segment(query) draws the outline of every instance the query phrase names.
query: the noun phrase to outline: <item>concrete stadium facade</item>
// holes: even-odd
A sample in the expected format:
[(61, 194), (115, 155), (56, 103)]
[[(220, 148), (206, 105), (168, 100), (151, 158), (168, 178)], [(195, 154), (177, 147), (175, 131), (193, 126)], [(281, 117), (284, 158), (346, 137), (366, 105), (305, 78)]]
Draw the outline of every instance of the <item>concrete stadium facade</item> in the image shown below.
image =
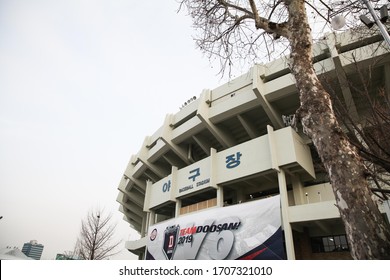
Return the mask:
[[(118, 201), (125, 220), (140, 234), (141, 239), (126, 242), (126, 248), (144, 259), (148, 240), (148, 231), (153, 225), (179, 217), (191, 218), (192, 214), (209, 209), (225, 207), (273, 196), (280, 195), (282, 225), (287, 259), (351, 259), (344, 229), (327, 176), (318, 166), (319, 161), (309, 139), (299, 129), (293, 129), (290, 125), (291, 118), (299, 106), (299, 100), (293, 76), (289, 72), (287, 57), (262, 65), (255, 65), (245, 74), (215, 89), (202, 91), (199, 97), (190, 99), (179, 112), (167, 115), (161, 127), (151, 136), (147, 136), (139, 152), (131, 157), (119, 184)], [(331, 85), (345, 101), (354, 108), (359, 116), (364, 117), (365, 104), (359, 104), (355, 97), (354, 89), (347, 86), (344, 81), (348, 79), (357, 85), (361, 83), (356, 72), (356, 66), (363, 68), (374, 65), (372, 75), (373, 93), (376, 88), (383, 87), (390, 95), (390, 55), (379, 33), (361, 39), (350, 32), (339, 34), (330, 34), (315, 45), (314, 52), (315, 61), (314, 66), (319, 76), (326, 75), (330, 77)], [(388, 202), (378, 204), (383, 214), (389, 211)]]

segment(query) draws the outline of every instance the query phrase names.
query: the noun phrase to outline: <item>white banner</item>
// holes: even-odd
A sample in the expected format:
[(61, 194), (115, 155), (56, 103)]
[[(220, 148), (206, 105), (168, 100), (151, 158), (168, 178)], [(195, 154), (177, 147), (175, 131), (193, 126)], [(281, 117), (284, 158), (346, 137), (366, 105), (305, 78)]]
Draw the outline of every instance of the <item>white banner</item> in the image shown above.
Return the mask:
[(181, 260), (198, 259), (203, 260), (212, 259), (216, 260), (229, 259), (285, 259), (285, 253), (281, 228), (280, 197), (276, 196), (270, 198), (219, 208), (215, 208), (183, 216), (154, 225), (149, 228), (146, 259), (167, 260)]

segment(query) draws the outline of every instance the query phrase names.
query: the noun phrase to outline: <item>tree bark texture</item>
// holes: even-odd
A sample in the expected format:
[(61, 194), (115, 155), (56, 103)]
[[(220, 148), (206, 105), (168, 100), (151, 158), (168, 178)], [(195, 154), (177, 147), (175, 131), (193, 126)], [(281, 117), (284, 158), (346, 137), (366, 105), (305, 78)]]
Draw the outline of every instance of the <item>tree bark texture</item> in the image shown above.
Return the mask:
[(312, 46), (313, 42), (306, 12), (304, 0), (290, 0), (285, 2), (289, 12), (288, 28), (289, 32), (288, 38), (291, 46), (291, 62), (290, 67), (298, 88), (300, 100), (300, 107), (296, 115), (301, 121), (304, 131), (313, 142), (328, 173), (341, 217), (344, 223), (353, 259), (390, 259), (390, 231), (383, 218), (375, 202), (372, 198), (367, 179), (367, 173), (364, 165), (354, 146), (350, 143), (341, 128), (334, 113), (330, 96), (323, 87), (316, 74), (312, 62)]

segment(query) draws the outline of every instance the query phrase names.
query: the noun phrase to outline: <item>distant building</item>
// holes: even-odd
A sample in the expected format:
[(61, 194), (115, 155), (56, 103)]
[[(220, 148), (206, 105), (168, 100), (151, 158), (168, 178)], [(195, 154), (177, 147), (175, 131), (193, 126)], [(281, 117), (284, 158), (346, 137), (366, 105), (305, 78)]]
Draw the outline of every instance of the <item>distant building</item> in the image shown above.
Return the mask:
[(40, 260), (44, 246), (42, 244), (38, 244), (36, 240), (32, 240), (28, 243), (24, 243), (22, 250), (23, 253), (27, 256), (36, 260)]
[(72, 258), (67, 256), (63, 254), (57, 254), (56, 256), (56, 260), (72, 260)]
[(63, 254), (57, 254), (56, 256), (56, 260), (80, 260), (82, 259), (76, 256)]

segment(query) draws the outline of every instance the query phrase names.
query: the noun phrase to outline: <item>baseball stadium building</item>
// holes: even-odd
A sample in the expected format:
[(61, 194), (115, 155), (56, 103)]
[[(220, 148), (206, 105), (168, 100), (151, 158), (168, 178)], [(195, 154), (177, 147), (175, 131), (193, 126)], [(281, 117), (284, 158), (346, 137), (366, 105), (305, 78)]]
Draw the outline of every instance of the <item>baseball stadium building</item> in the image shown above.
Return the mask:
[[(126, 241), (126, 248), (143, 259), (351, 259), (345, 232), (328, 178), (309, 139), (304, 135), (299, 127), (291, 127), (291, 121), (300, 104), (294, 78), (289, 71), (287, 57), (266, 64), (255, 65), (245, 74), (217, 88), (203, 90), (199, 96), (190, 98), (177, 113), (167, 115), (161, 127), (151, 136), (146, 137), (142, 146), (137, 154), (132, 155), (119, 184), (118, 201), (125, 220), (140, 234), (140, 240)], [(380, 34), (359, 38), (349, 32), (327, 36), (314, 46), (314, 66), (320, 78), (327, 77), (326, 87), (330, 88), (351, 107), (360, 118), (364, 118), (367, 104), (358, 103), (356, 88), (364, 87), (356, 69), (371, 68), (370, 94), (375, 94), (379, 88), (384, 88), (386, 93), (390, 95), (390, 58), (389, 51)], [(378, 206), (386, 218), (389, 214), (389, 201), (378, 201)], [(354, 84), (353, 88), (347, 85), (346, 80)]]

